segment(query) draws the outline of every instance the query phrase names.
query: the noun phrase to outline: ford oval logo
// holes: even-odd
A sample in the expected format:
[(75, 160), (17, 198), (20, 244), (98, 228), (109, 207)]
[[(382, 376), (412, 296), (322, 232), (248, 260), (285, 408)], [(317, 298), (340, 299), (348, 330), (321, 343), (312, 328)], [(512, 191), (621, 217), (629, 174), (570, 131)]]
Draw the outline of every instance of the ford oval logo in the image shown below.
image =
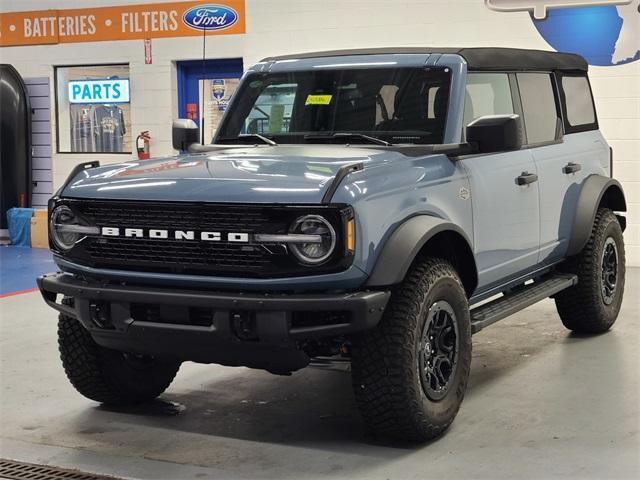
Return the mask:
[(238, 18), (238, 13), (233, 9), (229, 7), (220, 5), (198, 5), (187, 10), (183, 16), (183, 22), (189, 27), (198, 30), (219, 30), (228, 28), (237, 22)]

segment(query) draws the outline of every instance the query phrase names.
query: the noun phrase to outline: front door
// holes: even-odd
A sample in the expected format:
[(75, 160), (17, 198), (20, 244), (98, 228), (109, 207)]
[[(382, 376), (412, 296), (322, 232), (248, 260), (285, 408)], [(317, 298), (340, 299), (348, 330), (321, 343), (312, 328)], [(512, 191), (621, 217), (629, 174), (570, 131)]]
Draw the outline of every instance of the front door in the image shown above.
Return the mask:
[(516, 184), (517, 177), (538, 175), (530, 150), (519, 151), (471, 157), (462, 161), (470, 177), (473, 217), (474, 251), (476, 258), (479, 280), (479, 288), (486, 289), (533, 268), (538, 261), (539, 241), (539, 197), (538, 182), (521, 185)]
[[(534, 268), (538, 261), (540, 227), (539, 186), (537, 181), (518, 185), (517, 178), (522, 177), (530, 181), (535, 179), (538, 172), (530, 150), (524, 149), (517, 151), (468, 157), (462, 161), (470, 179), (473, 216), (474, 250), (477, 263), (480, 290), (486, 290), (510, 278), (514, 278)], [(513, 88), (513, 78), (504, 73), (470, 73), (467, 80), (464, 119), (466, 125), (474, 119), (486, 115), (514, 113)]]

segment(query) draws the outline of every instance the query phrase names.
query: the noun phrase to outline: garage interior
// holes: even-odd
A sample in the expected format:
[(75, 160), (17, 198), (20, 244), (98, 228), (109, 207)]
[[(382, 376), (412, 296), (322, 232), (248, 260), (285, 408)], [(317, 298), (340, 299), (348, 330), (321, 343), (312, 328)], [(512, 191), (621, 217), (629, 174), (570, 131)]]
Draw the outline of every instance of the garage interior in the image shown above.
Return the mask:
[[(316, 0), (245, 0), (195, 1), (137, 0), (133, 6), (119, 0), (60, 0), (54, 8), (49, 0), (0, 1), (0, 64), (9, 65), (22, 75), (30, 107), (29, 157), (27, 194), (9, 206), (33, 208), (30, 238), (20, 235), (22, 246), (11, 245), (5, 218), (0, 229), (0, 479), (92, 480), (305, 479), (640, 479), (640, 160), (640, 0), (589, 2), (574, 6), (549, 1), (543, 14), (526, 2), (491, 0), (408, 0), (403, 2)], [(81, 396), (71, 385), (60, 362), (57, 313), (46, 304), (35, 283), (38, 276), (59, 270), (48, 247), (46, 205), (77, 165), (98, 160), (102, 166), (173, 155), (172, 119), (195, 120), (204, 144), (211, 140), (246, 70), (267, 56), (351, 48), (394, 47), (435, 45), (509, 47), (577, 52), (587, 59), (600, 130), (611, 147), (613, 176), (624, 186), (627, 206), (624, 240), (627, 261), (625, 295), (617, 321), (610, 331), (596, 335), (575, 334), (563, 327), (552, 298), (539, 302), (474, 335), (470, 377), (462, 407), (451, 427), (438, 439), (422, 444), (383, 439), (368, 430), (355, 402), (349, 362), (310, 366), (287, 376), (241, 367), (183, 363), (172, 385), (156, 400), (136, 406), (105, 406)], [(185, 24), (189, 11), (210, 3), (236, 13), (228, 28), (205, 33)], [(127, 89), (127, 101), (86, 103), (73, 98), (72, 82), (84, 86), (100, 80)], [(107, 139), (84, 135), (81, 125), (98, 110), (119, 120)], [(290, 104), (279, 111), (281, 125), (289, 121)], [(3, 189), (17, 185), (0, 169)], [(123, 21), (123, 30), (110, 30), (112, 18)], [(37, 30), (37, 19), (60, 30)]]

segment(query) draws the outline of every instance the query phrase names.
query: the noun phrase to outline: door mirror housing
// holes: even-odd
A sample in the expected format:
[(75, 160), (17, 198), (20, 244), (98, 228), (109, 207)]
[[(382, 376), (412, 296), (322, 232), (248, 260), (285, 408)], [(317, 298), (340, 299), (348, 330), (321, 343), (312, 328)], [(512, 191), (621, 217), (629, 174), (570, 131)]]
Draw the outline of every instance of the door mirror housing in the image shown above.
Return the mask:
[(196, 123), (190, 119), (178, 119), (173, 121), (172, 128), (172, 140), (173, 148), (180, 151), (188, 151), (189, 147), (195, 143), (199, 143), (199, 129)]
[(505, 114), (503, 115), (488, 115), (482, 116), (472, 121), (466, 128), (466, 138), (467, 142), (477, 144), (480, 153), (487, 153), (518, 150), (523, 146), (523, 125), (522, 120), (518, 114)]

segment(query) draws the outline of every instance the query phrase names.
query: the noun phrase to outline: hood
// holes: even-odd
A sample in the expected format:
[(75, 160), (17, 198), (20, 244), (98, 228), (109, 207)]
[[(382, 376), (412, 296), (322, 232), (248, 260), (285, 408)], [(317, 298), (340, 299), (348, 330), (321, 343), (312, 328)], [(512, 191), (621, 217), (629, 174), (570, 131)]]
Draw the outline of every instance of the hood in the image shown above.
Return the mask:
[(224, 147), (211, 152), (128, 162), (85, 170), (70, 180), (61, 193), (63, 197), (102, 199), (172, 201), (238, 202), (248, 203), (320, 203), (340, 167), (363, 162), (365, 167), (407, 157), (393, 150), (339, 145), (290, 145), (266, 146)]

